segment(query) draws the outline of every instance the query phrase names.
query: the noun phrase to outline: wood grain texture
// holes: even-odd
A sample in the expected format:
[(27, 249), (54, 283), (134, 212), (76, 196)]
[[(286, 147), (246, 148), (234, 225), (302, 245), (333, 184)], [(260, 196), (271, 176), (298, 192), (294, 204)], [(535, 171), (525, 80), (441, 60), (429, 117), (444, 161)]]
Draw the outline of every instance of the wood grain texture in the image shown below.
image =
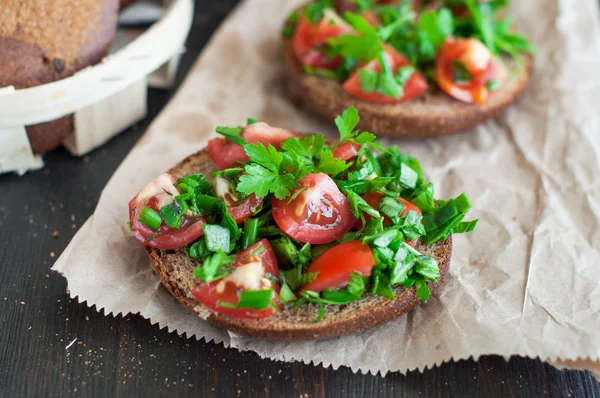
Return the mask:
[[(515, 358), (507, 362), (496, 356), (484, 357), (477, 361), (459, 361), (420, 373), (390, 374), (385, 377), (355, 374), (345, 368), (334, 370), (297, 363), (283, 363), (260, 359), (256, 354), (241, 352), (167, 333), (139, 316), (114, 317), (106, 316), (68, 298), (65, 281), (56, 274), (50, 274), (49, 268), (87, 217), (91, 215), (103, 186), (146, 127), (175, 91), (153, 91), (149, 98), (150, 117), (83, 159), (71, 157), (64, 149), (46, 155), (47, 168), (22, 176), (0, 175), (0, 348), (0, 397), (45, 396), (104, 397), (125, 396), (196, 396), (219, 397), (239, 396), (260, 397), (359, 397), (368, 396), (391, 397), (417, 396), (434, 397), (600, 397), (600, 386), (588, 372), (559, 371), (537, 360)], [(187, 44), (188, 50), (178, 77), (179, 82), (211, 34), (234, 4), (235, 0), (207, 1), (198, 0), (194, 27)], [(69, 350), (64, 348), (77, 338)]]

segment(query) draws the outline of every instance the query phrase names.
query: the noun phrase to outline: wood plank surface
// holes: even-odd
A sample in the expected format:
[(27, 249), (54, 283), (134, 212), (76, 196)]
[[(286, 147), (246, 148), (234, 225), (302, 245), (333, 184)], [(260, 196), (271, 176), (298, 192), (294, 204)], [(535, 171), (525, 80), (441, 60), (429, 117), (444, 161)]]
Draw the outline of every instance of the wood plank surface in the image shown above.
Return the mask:
[[(437, 397), (600, 397), (600, 386), (588, 372), (559, 371), (534, 359), (514, 358), (507, 362), (496, 356), (483, 357), (477, 362), (468, 360), (450, 363), (422, 373), (390, 374), (385, 377), (356, 374), (345, 368), (334, 370), (297, 363), (283, 363), (260, 359), (255, 353), (243, 353), (214, 344), (183, 338), (150, 325), (148, 321), (136, 315), (108, 317), (68, 298), (65, 279), (49, 272), (49, 268), (81, 225), (92, 213), (102, 189), (118, 165), (151, 121), (174, 93), (175, 89), (167, 91), (153, 90), (149, 96), (149, 117), (84, 158), (71, 157), (63, 148), (46, 155), (46, 168), (22, 176), (0, 175), (0, 397), (79, 396), (83, 397), (150, 396), (263, 397), (399, 397), (412, 396)], [(178, 85), (214, 30), (235, 4), (234, 0), (198, 1), (194, 25), (178, 77)]]

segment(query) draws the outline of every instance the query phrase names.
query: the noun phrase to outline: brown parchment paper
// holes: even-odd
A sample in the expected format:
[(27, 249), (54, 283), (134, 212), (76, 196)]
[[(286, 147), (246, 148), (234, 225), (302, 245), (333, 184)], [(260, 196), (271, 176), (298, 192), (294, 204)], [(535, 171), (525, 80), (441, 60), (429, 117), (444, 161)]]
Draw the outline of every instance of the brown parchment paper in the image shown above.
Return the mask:
[(386, 325), (362, 333), (319, 342), (284, 343), (261, 341), (228, 333), (211, 326), (174, 300), (160, 284), (141, 246), (127, 230), (127, 203), (142, 186), (214, 137), (215, 125), (239, 125), (248, 115), (291, 130), (333, 132), (331, 126), (295, 108), (285, 97), (279, 50), (279, 29), (287, 13), (299, 5), (299, 1), (246, 0), (231, 14), (212, 39), (190, 73), (183, 87), (116, 171), (103, 192), (96, 210), (52, 268), (66, 276), (72, 296), (113, 314), (136, 313), (181, 334), (217, 342), (279, 360), (297, 360), (378, 373), (428, 368), (445, 361), (491, 354), (538, 357), (567, 367), (599, 368), (600, 347), (600, 118), (597, 113), (600, 105), (600, 33), (596, 0), (581, 0), (575, 5), (563, 0), (514, 1), (513, 10), (518, 25), (537, 44), (536, 71), (523, 98), (502, 117), (471, 132), (442, 139), (394, 142), (405, 152), (420, 158), (441, 199), (467, 191), (474, 206), (472, 217), (482, 218), (475, 233), (456, 237), (450, 277), (431, 302)]

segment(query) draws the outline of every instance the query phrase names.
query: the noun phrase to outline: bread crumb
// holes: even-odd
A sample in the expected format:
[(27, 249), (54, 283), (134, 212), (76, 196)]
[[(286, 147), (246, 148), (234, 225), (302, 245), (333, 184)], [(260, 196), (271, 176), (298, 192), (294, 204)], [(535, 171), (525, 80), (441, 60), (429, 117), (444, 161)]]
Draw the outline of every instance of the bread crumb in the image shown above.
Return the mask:
[(25, 302), (21, 301), (20, 303), (21, 305), (25, 305)]
[(49, 276), (51, 275), (47, 274), (44, 276), (48, 279), (51, 277)]
[(51, 251), (50, 253), (50, 257), (53, 258), (55, 257), (55, 252)]
[(58, 238), (59, 237), (59, 233), (58, 231), (54, 231), (52, 234), (53, 239), (54, 238)]

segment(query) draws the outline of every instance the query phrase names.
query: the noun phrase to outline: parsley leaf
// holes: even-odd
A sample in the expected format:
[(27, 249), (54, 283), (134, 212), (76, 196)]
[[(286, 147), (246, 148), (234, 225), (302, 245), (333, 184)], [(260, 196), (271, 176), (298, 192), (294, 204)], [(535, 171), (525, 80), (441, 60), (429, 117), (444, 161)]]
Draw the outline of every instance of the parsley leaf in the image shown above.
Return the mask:
[(261, 143), (244, 145), (245, 150), (250, 159), (250, 163), (243, 167), (247, 174), (240, 176), (237, 190), (242, 193), (247, 195), (254, 193), (259, 197), (264, 197), (270, 193), (274, 194), (276, 198), (281, 199), (288, 197), (293, 189), (297, 186), (296, 179), (292, 173), (281, 172), (280, 167), (284, 159), (284, 155), (269, 144), (268, 148)]
[(360, 61), (367, 62), (375, 58), (383, 49), (383, 45), (375, 29), (361, 16), (347, 12), (343, 16), (349, 23), (360, 35), (354, 35), (346, 34), (329, 40), (328, 42), (332, 49), (332, 55), (340, 55), (345, 58), (349, 57)]
[[(464, 193), (455, 198), (445, 201), (437, 201), (436, 206), (431, 212), (427, 213), (423, 216), (423, 222), (426, 232), (424, 239), (424, 243), (428, 245), (432, 244), (439, 240), (445, 239), (460, 225), (466, 213), (470, 210), (471, 206), (469, 201)], [(468, 230), (467, 226), (461, 226), (459, 232), (465, 228)], [(477, 219), (473, 222), (472, 229), (476, 225)]]
[(323, 149), (321, 152), (319, 161), (317, 167), (318, 170), (326, 174), (332, 175), (334, 176), (343, 172), (347, 170), (350, 165), (344, 161), (338, 158), (334, 157), (332, 151), (328, 149)]
[(447, 8), (443, 8), (438, 11), (434, 11), (426, 12), (421, 15), (417, 24), (418, 32), (420, 53), (425, 60), (433, 60), (439, 47), (444, 43), (446, 37), (452, 34), (454, 29), (454, 20), (451, 12)]
[(244, 128), (240, 126), (236, 127), (230, 127), (218, 126), (216, 128), (216, 132), (224, 136), (227, 140), (236, 144), (242, 146), (246, 144), (246, 142), (240, 135)]
[(277, 172), (272, 171), (260, 165), (247, 165), (245, 168), (247, 174), (241, 176), (236, 190), (248, 195), (254, 192), (257, 197), (264, 197), (270, 193), (274, 194), (277, 199), (284, 199), (290, 195), (292, 190), (297, 186), (293, 175), (289, 174), (283, 174), (281, 175)]
[(352, 106), (345, 110), (342, 115), (335, 118), (335, 123), (339, 131), (340, 135), (340, 141), (348, 140), (354, 137), (356, 128), (360, 119), (356, 108)]
[(363, 218), (362, 212), (364, 212), (373, 217), (377, 218), (381, 217), (379, 212), (372, 207), (359, 195), (352, 191), (348, 191), (347, 195), (351, 209), (356, 218)]

